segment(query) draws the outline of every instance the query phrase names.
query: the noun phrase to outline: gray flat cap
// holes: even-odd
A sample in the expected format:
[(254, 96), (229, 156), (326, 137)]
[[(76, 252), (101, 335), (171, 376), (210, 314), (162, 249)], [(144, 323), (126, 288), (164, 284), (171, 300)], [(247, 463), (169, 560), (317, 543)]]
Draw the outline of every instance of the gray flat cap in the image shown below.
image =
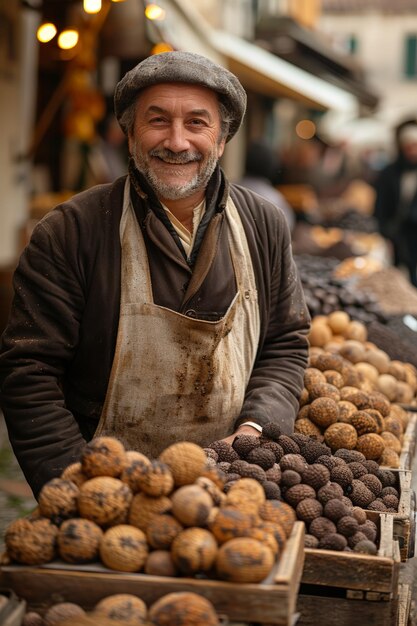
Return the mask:
[(231, 117), (230, 127), (227, 142), (233, 137), (240, 127), (246, 108), (246, 93), (238, 79), (233, 73), (203, 56), (185, 51), (172, 51), (151, 56), (142, 61), (126, 74), (116, 86), (114, 100), (115, 113), (119, 122), (123, 113), (135, 99), (141, 90), (152, 85), (170, 82), (190, 83), (205, 86), (217, 93), (221, 102), (227, 107)]

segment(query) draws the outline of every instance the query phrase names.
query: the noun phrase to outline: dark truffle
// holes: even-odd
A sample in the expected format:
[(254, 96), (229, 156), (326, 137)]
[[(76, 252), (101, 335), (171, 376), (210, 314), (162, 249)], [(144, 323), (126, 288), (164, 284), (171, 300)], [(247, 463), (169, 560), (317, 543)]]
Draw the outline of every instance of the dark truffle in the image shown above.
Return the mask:
[(399, 500), (396, 496), (391, 494), (386, 494), (388, 495), (383, 496), (383, 501), (385, 505), (389, 508), (393, 508), (397, 512), (399, 504)]
[(316, 459), (316, 462), (321, 464), (328, 468), (330, 471), (335, 467), (340, 465), (344, 465), (346, 464), (344, 460), (337, 458), (339, 457), (323, 455)]
[(278, 441), (280, 436), (281, 436), (281, 430), (279, 426), (274, 422), (269, 422), (263, 426), (262, 431), (262, 436), (269, 439), (273, 441)]
[(367, 507), (368, 510), (376, 511), (381, 512), (387, 512), (387, 508), (383, 501), (379, 499), (372, 501)]
[(348, 463), (348, 465), (355, 479), (359, 479), (360, 477), (365, 475), (367, 474), (367, 470), (363, 464), (358, 462), (350, 462), (352, 463)]
[(392, 471), (383, 469), (385, 470), (380, 469), (377, 475), (377, 476), (380, 480), (384, 488), (385, 487), (394, 487), (396, 484), (396, 476)]
[(324, 506), (324, 516), (333, 521), (336, 522), (343, 517), (349, 515), (349, 509), (340, 499), (336, 498), (337, 499), (332, 499), (326, 502)]
[(281, 471), (292, 470), (298, 472), (301, 476), (303, 472), (307, 467), (307, 464), (304, 458), (299, 454), (287, 454), (282, 457), (279, 464), (280, 464)]
[(346, 538), (342, 535), (338, 533), (330, 533), (322, 537), (319, 542), (319, 548), (322, 549), (341, 551), (347, 546), (347, 542)]
[(360, 541), (366, 540), (368, 538), (367, 537), (364, 533), (359, 530), (359, 531), (348, 537), (348, 545), (352, 548), (354, 549), (354, 546)]
[(280, 483), (283, 488), (289, 488), (300, 483), (301, 483), (301, 475), (297, 472), (293, 470), (285, 470), (282, 474), (281, 479), (281, 483)]
[(330, 482), (325, 485), (318, 490), (317, 496), (318, 500), (324, 505), (330, 500), (336, 498), (340, 498), (344, 495), (342, 487), (338, 483)]
[(231, 463), (230, 462), (222, 461), (217, 463), (217, 468), (223, 472), (227, 474), (229, 472), (231, 465)]
[(239, 458), (239, 456), (232, 446), (226, 442), (222, 440), (218, 440), (211, 443), (208, 447), (214, 450), (218, 455), (218, 462), (227, 462), (231, 463), (235, 460)]
[(322, 462), (318, 459), (328, 458), (328, 459), (332, 458), (331, 455), (331, 449), (327, 445), (312, 438), (309, 438), (309, 441), (301, 446), (301, 452), (307, 463), (311, 464), (317, 462)]
[(304, 521), (307, 525), (311, 523), (314, 519), (323, 515), (323, 508), (320, 502), (313, 498), (306, 498), (300, 502), (296, 507), (296, 512), (298, 520)]
[(232, 481), (235, 481), (240, 479), (241, 478), (240, 474), (236, 473), (229, 472), (226, 474), (225, 481), (226, 484)]
[(284, 499), (294, 508), (303, 500), (307, 498), (315, 498), (316, 494), (314, 489), (310, 485), (298, 484), (287, 489), (284, 494)]
[(284, 451), (282, 447), (277, 442), (271, 441), (267, 441), (261, 444), (261, 448), (264, 448), (273, 452), (275, 456), (275, 462), (278, 463), (284, 454)]
[(309, 533), (320, 539), (326, 535), (336, 532), (336, 525), (332, 521), (325, 517), (316, 517), (310, 524), (309, 529)]
[(355, 544), (354, 549), (355, 552), (363, 553), (371, 555), (376, 555), (378, 550), (376, 544), (369, 540), (365, 539), (366, 540), (361, 540)]
[(362, 476), (361, 475), (360, 479), (374, 494), (375, 496), (379, 496), (381, 493), (382, 489), (382, 485), (380, 480), (373, 474), (366, 474)]
[(308, 466), (303, 472), (302, 478), (304, 483), (309, 485), (313, 487), (316, 491), (328, 482), (330, 478), (330, 473), (328, 469), (323, 465), (317, 463)]
[(360, 463), (366, 459), (365, 455), (360, 452), (356, 450), (349, 450), (344, 448), (340, 448), (335, 452), (335, 456), (343, 459), (348, 463), (354, 462), (358, 462)]
[(319, 539), (313, 535), (312, 535), (308, 533), (304, 535), (304, 547), (307, 548), (311, 549), (315, 549), (318, 547), (319, 543)]
[(352, 502), (355, 506), (359, 506), (365, 508), (373, 501), (375, 497), (371, 490), (367, 488), (365, 484), (359, 480), (355, 479), (352, 482), (352, 491), (349, 496)]
[(300, 453), (300, 449), (297, 443), (287, 435), (282, 435), (278, 438), (278, 442), (284, 450), (284, 454), (298, 454)]
[(381, 492), (381, 496), (384, 497), (387, 495), (393, 495), (399, 498), (399, 494), (397, 489), (394, 487), (388, 486), (390, 487), (384, 487)]
[(377, 476), (380, 470), (380, 466), (379, 465), (376, 461), (369, 459), (364, 460), (362, 463), (367, 470), (369, 474), (373, 474)]
[(280, 466), (276, 463), (273, 466), (266, 471), (266, 477), (268, 481), (271, 481), (279, 485), (281, 481), (282, 474)]
[(352, 472), (349, 466), (346, 464), (344, 465), (336, 466), (331, 470), (330, 475), (330, 480), (337, 483), (344, 489), (350, 485), (354, 477)]
[(217, 462), (218, 460), (218, 455), (216, 451), (214, 449), (210, 448), (204, 448), (204, 452), (206, 453), (207, 457), (213, 459)]
[(279, 486), (274, 482), (266, 480), (266, 481), (262, 482), (262, 486), (264, 490), (266, 498), (269, 500), (272, 499), (277, 499), (277, 500), (281, 498), (281, 491)]
[(376, 524), (371, 520), (370, 519), (366, 519), (365, 523), (359, 525), (359, 531), (363, 533), (366, 537), (372, 541), (375, 541), (377, 536), (377, 532), (378, 532)]
[(260, 439), (256, 435), (242, 434), (236, 436), (232, 444), (232, 446), (235, 451), (240, 458), (245, 459), (250, 452), (255, 448), (260, 447)]
[(348, 537), (354, 534), (359, 530), (359, 526), (358, 522), (354, 516), (350, 515), (347, 515), (340, 518), (337, 522), (337, 529), (338, 533), (342, 534), (343, 536)]
[(262, 483), (266, 480), (266, 476), (265, 472), (262, 468), (257, 465), (251, 463), (247, 463), (243, 467), (240, 472), (241, 477), (250, 478)]
[(275, 454), (270, 450), (260, 447), (256, 447), (249, 452), (246, 458), (246, 460), (250, 463), (256, 464), (265, 470), (267, 470), (274, 466), (275, 460)]

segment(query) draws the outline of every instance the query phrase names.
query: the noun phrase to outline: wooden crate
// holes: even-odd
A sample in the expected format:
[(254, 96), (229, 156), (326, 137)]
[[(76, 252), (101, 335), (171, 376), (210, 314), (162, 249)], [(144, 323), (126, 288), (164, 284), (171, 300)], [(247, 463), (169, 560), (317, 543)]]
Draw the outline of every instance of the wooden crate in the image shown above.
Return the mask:
[(142, 598), (149, 605), (165, 594), (177, 591), (192, 591), (200, 594), (212, 602), (220, 615), (225, 615), (230, 621), (255, 622), (289, 626), (293, 624), (298, 591), (304, 561), (304, 523), (296, 522), (277, 565), (266, 580), (259, 584), (240, 584), (214, 580), (187, 578), (174, 578), (116, 572), (96, 564), (88, 566), (73, 566), (57, 562), (38, 567), (14, 565), (0, 567), (0, 585), (11, 589), (21, 598), (25, 599), (31, 610), (43, 611), (51, 604), (64, 601), (77, 603), (87, 610), (91, 610), (98, 601), (109, 595), (119, 593), (130, 593)]
[(400, 468), (402, 469), (411, 470), (416, 449), (417, 431), (417, 413), (413, 412), (409, 412), (409, 421), (404, 435), (400, 457)]
[(297, 626), (358, 626), (362, 624), (380, 626), (399, 626), (400, 605), (404, 609), (405, 602), (410, 602), (409, 594), (405, 599), (403, 586), (399, 585), (399, 577), (401, 557), (398, 541), (394, 537), (394, 515), (378, 513), (375, 521), (379, 528), (379, 547), (378, 554), (374, 556), (350, 552), (306, 549), (304, 567), (297, 606), (300, 616)]
[(379, 528), (379, 547), (378, 554), (374, 556), (351, 552), (342, 552), (329, 550), (305, 549), (304, 567), (301, 582), (304, 584), (341, 589), (345, 598), (372, 597), (389, 600), (397, 596), (399, 569), (401, 559), (398, 541), (393, 538), (394, 526), (394, 520), (393, 515), (385, 514), (379, 514), (375, 521)]
[[(397, 479), (396, 487), (400, 494), (398, 513), (388, 513), (388, 515), (393, 517), (393, 538), (398, 541), (400, 550), (401, 561), (406, 561), (414, 556), (415, 550), (416, 520), (416, 495), (412, 487), (412, 472), (409, 470), (388, 468), (396, 475)], [(378, 512), (367, 511), (368, 517), (377, 523), (380, 515)]]

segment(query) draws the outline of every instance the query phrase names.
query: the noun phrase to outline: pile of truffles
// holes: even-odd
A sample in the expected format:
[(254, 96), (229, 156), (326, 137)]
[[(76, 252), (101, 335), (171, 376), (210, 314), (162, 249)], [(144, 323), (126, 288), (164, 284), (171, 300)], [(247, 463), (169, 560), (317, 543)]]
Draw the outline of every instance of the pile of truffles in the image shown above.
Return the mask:
[(170, 626), (174, 624), (178, 626), (189, 626), (200, 624), (207, 626), (219, 626), (220, 622), (212, 603), (195, 592), (174, 592), (163, 596), (153, 603), (148, 609), (145, 603), (141, 598), (131, 594), (115, 594), (105, 597), (98, 602), (91, 611), (87, 612), (79, 605), (71, 602), (63, 602), (52, 605), (43, 615), (33, 611), (26, 613), (22, 622), (22, 626), (98, 626), (111, 626), (117, 624), (121, 626)]
[(413, 365), (390, 359), (388, 355), (367, 339), (366, 327), (359, 322), (351, 320), (345, 312), (338, 311), (326, 316), (313, 319), (309, 336), (310, 346), (309, 366), (305, 373), (303, 391), (300, 398), (300, 409), (295, 426), (296, 432), (312, 436), (324, 441), (334, 451), (343, 448), (354, 449), (363, 453), (367, 459), (376, 460), (380, 465), (399, 468), (404, 431), (407, 426), (409, 414), (401, 407), (402, 402), (408, 404), (414, 401), (417, 388), (417, 370)]
[(39, 495), (38, 508), (31, 516), (15, 520), (6, 528), (5, 541), (8, 558), (15, 562), (34, 565), (49, 562), (58, 557), (71, 564), (82, 564), (100, 560), (107, 568), (124, 572), (144, 572), (152, 575), (175, 576), (204, 576), (239, 582), (259, 582), (267, 576), (279, 555), (296, 519), (294, 511), (285, 503), (277, 500), (274, 504), (267, 502), (263, 488), (257, 481), (248, 479), (237, 482), (225, 495), (222, 473), (207, 466), (207, 456), (202, 448), (191, 442), (180, 442), (167, 447), (155, 461), (138, 452), (127, 451), (119, 440), (109, 437), (97, 437), (86, 445), (80, 461), (66, 468), (61, 477), (53, 479), (44, 485)]
[(205, 450), (213, 466), (224, 472), (225, 492), (230, 494), (235, 486), (240, 484), (243, 477), (249, 477), (258, 481), (262, 486), (268, 500), (274, 507), (280, 500), (291, 506), (299, 520), (305, 522), (307, 533), (305, 541), (307, 547), (376, 553), (377, 526), (369, 519), (365, 510), (394, 513), (398, 511), (399, 497), (398, 484), (395, 472), (380, 467), (376, 461), (369, 459), (359, 450), (339, 449), (333, 454), (331, 448), (318, 439), (299, 433), (284, 435), (274, 423), (265, 425), (261, 437), (245, 434), (237, 436), (231, 446), (223, 441), (215, 441)]

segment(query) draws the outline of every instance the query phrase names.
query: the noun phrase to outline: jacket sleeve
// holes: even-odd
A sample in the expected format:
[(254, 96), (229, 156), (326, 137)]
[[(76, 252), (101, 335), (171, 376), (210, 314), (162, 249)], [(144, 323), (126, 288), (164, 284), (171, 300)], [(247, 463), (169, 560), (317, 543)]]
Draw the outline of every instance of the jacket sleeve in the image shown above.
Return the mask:
[(310, 326), (310, 316), (306, 305), (298, 271), (293, 258), (290, 234), (287, 224), (281, 221), (275, 236), (276, 243), (270, 268), (264, 268), (264, 275), (270, 274), (270, 288), (266, 290), (265, 302), (260, 302), (260, 306), (270, 307), (263, 341), (260, 346), (251, 376), (247, 388), (244, 402), (241, 413), (236, 423), (237, 426), (245, 421), (253, 420), (262, 426), (269, 422), (277, 422), (283, 433), (292, 434), (295, 419), (299, 406), (298, 400), (303, 388), (304, 373), (308, 360), (308, 341), (307, 336)]
[(61, 383), (66, 368), (73, 356), (78, 339), (79, 326), (84, 304), (83, 278), (78, 255), (77, 228), (74, 218), (67, 214), (54, 210), (36, 226), (29, 244), (22, 255), (14, 275), (14, 285), (15, 293), (9, 322), (1, 340), (0, 353), (0, 399), (13, 449), (26, 478), (36, 497), (45, 482), (61, 473), (66, 466), (76, 460), (85, 442), (82, 437), (76, 420), (66, 408)]

